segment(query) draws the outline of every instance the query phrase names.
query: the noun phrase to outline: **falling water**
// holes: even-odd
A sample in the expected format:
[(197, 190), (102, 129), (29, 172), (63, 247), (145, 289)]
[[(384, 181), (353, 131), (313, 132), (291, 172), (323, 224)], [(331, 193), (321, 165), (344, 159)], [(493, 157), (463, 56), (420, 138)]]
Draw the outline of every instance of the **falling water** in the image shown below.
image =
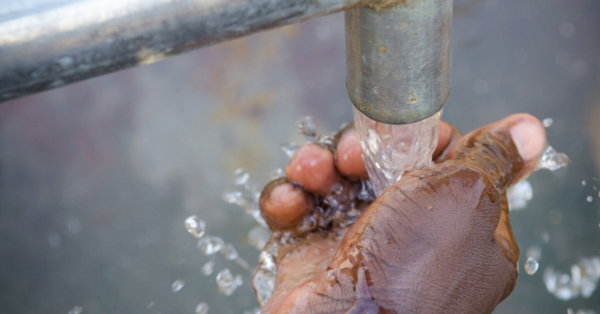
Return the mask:
[(438, 125), (441, 115), (441, 111), (426, 119), (411, 124), (395, 125), (380, 123), (369, 118), (353, 107), (354, 113), (355, 126), (361, 140), (362, 152), (372, 185), (376, 195), (380, 195), (385, 188), (400, 179), (404, 172), (425, 167), (432, 164), (432, 156), (438, 142)]

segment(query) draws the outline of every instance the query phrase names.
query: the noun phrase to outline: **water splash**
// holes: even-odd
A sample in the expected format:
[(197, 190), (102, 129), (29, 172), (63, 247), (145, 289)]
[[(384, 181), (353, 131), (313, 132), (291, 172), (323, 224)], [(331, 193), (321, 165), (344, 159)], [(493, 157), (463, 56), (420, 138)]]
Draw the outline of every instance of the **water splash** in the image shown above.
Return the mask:
[(546, 128), (550, 127), (553, 123), (553, 119), (551, 118), (546, 118), (544, 119), (543, 119), (542, 123), (545, 128)]
[(567, 301), (579, 296), (589, 298), (595, 290), (600, 279), (600, 257), (593, 257), (589, 258), (581, 258), (578, 263), (571, 266), (571, 275), (554, 270), (551, 266), (545, 269), (543, 277), (547, 290), (560, 300)]
[(533, 197), (533, 192), (531, 184), (528, 180), (523, 180), (513, 186), (507, 190), (507, 197), (509, 205), (509, 210), (514, 211), (521, 210), (526, 208), (527, 204)]
[(196, 238), (201, 238), (205, 233), (206, 228), (206, 224), (203, 220), (199, 219), (196, 215), (191, 215), (193, 216), (190, 216), (185, 220), (184, 225), (185, 229)]
[(207, 314), (209, 309), (209, 307), (207, 303), (203, 302), (201, 303), (199, 303), (195, 310), (195, 313), (198, 314)]
[(218, 273), (216, 279), (217, 284), (219, 288), (219, 291), (227, 296), (231, 296), (235, 291), (237, 287), (243, 284), (242, 276), (238, 274), (234, 277), (229, 269), (225, 268)]
[(275, 278), (277, 273), (277, 269), (274, 257), (276, 254), (276, 246), (273, 246), (261, 252), (259, 256), (259, 262), (257, 270), (253, 279), (253, 284), (256, 290), (258, 303), (262, 308), (274, 292), (275, 284)]
[(281, 168), (278, 168), (274, 170), (269, 174), (269, 176), (271, 180), (275, 180), (280, 178), (284, 176), (283, 171)]
[(239, 168), (234, 171), (234, 184), (238, 186), (242, 186), (248, 183), (249, 178), (249, 174), (242, 169), (243, 168)]
[(380, 195), (385, 188), (399, 180), (404, 172), (419, 169), (432, 164), (432, 155), (436, 147), (438, 139), (438, 125), (441, 115), (441, 111), (426, 119), (415, 123), (402, 125), (392, 125), (377, 122), (369, 118), (355, 108), (353, 108), (354, 113), (355, 127), (360, 137), (363, 156), (375, 194)]
[(198, 241), (197, 246), (200, 251), (206, 255), (212, 255), (218, 252), (222, 249), (224, 245), (224, 241), (221, 238), (213, 236), (208, 236), (203, 238)]
[(285, 142), (281, 147), (281, 148), (288, 157), (291, 158), (295, 155), (296, 151), (299, 149), (299, 145), (295, 144), (297, 143), (289, 142)]
[(539, 267), (539, 264), (537, 260), (532, 257), (528, 257), (524, 265), (524, 269), (525, 271), (528, 275), (532, 275), (536, 273)]
[(297, 128), (299, 132), (303, 135), (307, 141), (308, 142), (315, 142), (319, 140), (320, 136), (317, 132), (313, 119), (309, 116), (305, 116), (298, 120), (297, 124)]
[(214, 261), (209, 261), (202, 266), (201, 271), (203, 275), (208, 276), (213, 273), (215, 264)]
[(172, 292), (177, 292), (181, 290), (185, 285), (185, 281), (181, 279), (178, 279), (172, 283), (171, 288)]
[(550, 169), (548, 170), (554, 171), (561, 168), (566, 166), (569, 162), (569, 158), (566, 154), (557, 152), (553, 147), (549, 146), (542, 155), (538, 164), (540, 168)]
[(240, 169), (239, 169), (234, 172), (234, 184), (243, 186), (243, 191), (235, 191), (225, 192), (222, 197), (225, 202), (236, 205), (244, 209), (247, 214), (251, 216), (263, 227), (267, 227), (266, 223), (260, 214), (259, 203), (261, 189), (255, 184), (250, 183), (250, 178), (249, 174)]

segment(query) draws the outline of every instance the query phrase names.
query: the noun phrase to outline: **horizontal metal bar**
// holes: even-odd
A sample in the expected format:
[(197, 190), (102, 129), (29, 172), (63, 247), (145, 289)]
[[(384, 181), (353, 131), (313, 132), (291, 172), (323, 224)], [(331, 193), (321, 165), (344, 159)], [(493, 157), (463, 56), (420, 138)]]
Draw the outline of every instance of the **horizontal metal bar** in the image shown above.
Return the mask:
[(42, 91), (134, 66), (153, 62), (194, 49), (250, 34), (255, 32), (328, 14), (369, 2), (358, 0), (3, 0), (0, 6), (0, 102)]

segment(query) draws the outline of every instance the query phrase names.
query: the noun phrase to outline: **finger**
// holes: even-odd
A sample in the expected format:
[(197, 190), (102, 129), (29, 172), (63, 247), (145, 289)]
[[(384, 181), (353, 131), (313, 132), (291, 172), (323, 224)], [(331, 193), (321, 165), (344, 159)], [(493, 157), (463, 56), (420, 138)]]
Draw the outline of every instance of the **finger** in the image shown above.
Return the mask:
[(491, 175), (497, 188), (502, 192), (513, 183), (518, 181), (535, 170), (546, 145), (546, 135), (544, 127), (538, 119), (528, 114), (515, 114), (499, 121), (471, 132), (463, 137), (450, 151), (447, 157), (466, 161), (465, 164), (473, 164), (483, 173)]
[(360, 139), (357, 131), (353, 127), (342, 130), (339, 135), (337, 145), (335, 156), (335, 165), (339, 172), (347, 178), (351, 180), (364, 180), (368, 179), (368, 173), (362, 158)]
[(261, 214), (272, 231), (277, 231), (290, 229), (294, 228), (303, 221), (304, 217), (313, 213), (315, 206), (315, 201), (313, 196), (306, 192), (300, 187), (289, 183), (285, 177), (271, 182), (266, 186), (261, 195), (259, 203)]
[(286, 168), (286, 175), (288, 179), (302, 186), (306, 191), (320, 195), (324, 195), (328, 193), (334, 185), (342, 179), (338, 173), (335, 167), (333, 155), (329, 150), (321, 146), (314, 144), (308, 144), (300, 147)]
[(443, 121), (439, 122), (438, 130), (439, 138), (437, 147), (433, 154), (432, 159), (437, 163), (442, 162), (447, 159), (448, 154), (453, 146), (459, 141), (462, 135), (455, 127), (448, 123)]

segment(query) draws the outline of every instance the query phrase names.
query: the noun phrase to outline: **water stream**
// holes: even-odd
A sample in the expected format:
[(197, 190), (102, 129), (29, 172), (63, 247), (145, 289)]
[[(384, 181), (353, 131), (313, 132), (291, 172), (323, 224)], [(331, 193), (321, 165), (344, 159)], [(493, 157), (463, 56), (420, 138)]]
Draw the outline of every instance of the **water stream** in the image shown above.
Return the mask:
[(375, 193), (378, 197), (386, 187), (400, 179), (405, 171), (416, 170), (432, 164), (432, 156), (438, 141), (438, 125), (442, 112), (441, 111), (426, 119), (412, 124), (398, 125), (385, 124), (372, 120), (353, 107), (355, 127), (358, 132), (361, 142), (363, 157)]

